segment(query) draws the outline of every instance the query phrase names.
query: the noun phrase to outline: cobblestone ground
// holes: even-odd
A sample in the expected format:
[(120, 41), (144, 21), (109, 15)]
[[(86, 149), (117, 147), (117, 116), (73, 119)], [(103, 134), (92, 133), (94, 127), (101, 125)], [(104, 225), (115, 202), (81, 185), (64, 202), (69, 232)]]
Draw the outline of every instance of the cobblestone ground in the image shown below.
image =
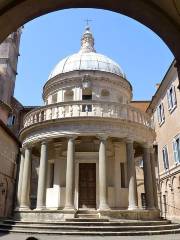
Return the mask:
[(106, 237), (96, 236), (93, 237), (89, 236), (58, 236), (42, 235), (38, 235), (20, 234), (15, 234), (11, 233), (13, 234), (0, 234), (0, 240), (25, 240), (29, 237), (32, 236), (38, 239), (39, 240), (180, 240), (180, 234), (172, 235), (173, 234), (168, 235), (148, 236), (131, 236), (127, 237), (123, 236), (111, 236), (113, 237), (105, 236)]

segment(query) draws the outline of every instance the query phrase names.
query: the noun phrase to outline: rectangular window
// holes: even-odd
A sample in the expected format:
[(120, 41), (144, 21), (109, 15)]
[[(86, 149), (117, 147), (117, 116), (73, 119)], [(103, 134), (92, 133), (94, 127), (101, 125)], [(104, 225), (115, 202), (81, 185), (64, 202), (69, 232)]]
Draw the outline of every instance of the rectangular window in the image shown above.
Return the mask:
[(169, 169), (169, 165), (168, 156), (167, 146), (164, 146), (162, 150), (163, 158), (164, 168), (165, 170)]
[(10, 115), (8, 118), (7, 126), (11, 127), (11, 126), (15, 125), (15, 121), (16, 119), (15, 115)]
[(176, 93), (175, 88), (173, 85), (168, 89), (167, 94), (168, 106), (168, 110), (171, 112), (174, 110), (177, 104), (176, 97)]
[(174, 159), (176, 163), (180, 163), (180, 135), (179, 135), (175, 137), (173, 141), (173, 147), (174, 155)]
[(160, 103), (157, 108), (157, 115), (159, 124), (161, 124), (165, 121), (164, 108), (163, 103)]
[(121, 163), (120, 164), (121, 178), (121, 188), (125, 188), (125, 165), (123, 162)]
[[(83, 89), (82, 100), (92, 100), (92, 91), (90, 90), (85, 89), (84, 91)], [(92, 105), (90, 104), (85, 105), (87, 104), (83, 104), (82, 107), (82, 112), (92, 112)]]

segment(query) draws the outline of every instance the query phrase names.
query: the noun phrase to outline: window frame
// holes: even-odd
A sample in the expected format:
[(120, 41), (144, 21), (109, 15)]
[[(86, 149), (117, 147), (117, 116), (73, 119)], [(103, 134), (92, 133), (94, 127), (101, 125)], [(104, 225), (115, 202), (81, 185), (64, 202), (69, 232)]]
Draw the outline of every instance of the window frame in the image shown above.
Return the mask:
[(167, 91), (167, 95), (168, 109), (171, 114), (177, 106), (177, 102), (176, 93), (175, 87), (172, 83), (171, 85), (168, 89)]
[[(174, 160), (176, 164), (179, 164), (180, 162), (180, 134), (176, 135), (173, 139), (172, 144), (173, 144), (173, 148)], [(177, 150), (177, 139), (179, 139), (179, 147)]]
[(158, 122), (160, 126), (165, 122), (165, 119), (164, 106), (163, 102), (160, 102), (157, 107), (157, 116)]
[(53, 93), (52, 96), (51, 100), (51, 104), (56, 104), (58, 101), (58, 93), (56, 92), (57, 93)]
[(8, 117), (7, 126), (11, 127), (15, 125), (16, 121), (16, 116), (14, 114), (10, 114)]

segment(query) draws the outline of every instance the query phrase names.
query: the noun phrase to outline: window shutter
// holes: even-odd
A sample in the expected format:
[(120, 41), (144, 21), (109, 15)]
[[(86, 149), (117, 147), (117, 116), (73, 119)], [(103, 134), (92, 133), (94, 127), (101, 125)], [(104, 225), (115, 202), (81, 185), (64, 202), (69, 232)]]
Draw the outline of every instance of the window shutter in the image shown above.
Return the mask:
[(169, 169), (169, 165), (168, 154), (167, 147), (166, 146), (165, 151), (166, 159), (165, 157), (166, 160), (166, 168)]
[(168, 156), (167, 147), (166, 146), (162, 149), (163, 157), (164, 169), (169, 169), (169, 165)]
[(176, 106), (177, 102), (176, 97), (176, 93), (175, 86), (173, 86), (173, 97), (172, 95), (173, 101), (173, 106)]
[(176, 140), (177, 155), (177, 160), (179, 164), (180, 160), (180, 135), (177, 140), (178, 140), (178, 144), (177, 142)]
[(167, 96), (168, 106), (168, 110), (172, 109), (171, 108), (171, 101), (170, 90), (168, 88), (167, 92)]
[(166, 169), (165, 158), (165, 149), (164, 148), (162, 149), (163, 159), (164, 169)]
[(161, 114), (162, 116), (161, 117), (163, 121), (165, 120), (164, 107), (164, 106), (165, 105), (161, 104), (162, 113)]
[(179, 163), (178, 162), (178, 157), (177, 153), (178, 155), (177, 148), (177, 144), (175, 138), (173, 141), (173, 146), (174, 158), (175, 162)]
[(157, 109), (157, 113), (158, 123), (162, 122), (161, 121), (160, 116), (160, 109), (158, 105)]

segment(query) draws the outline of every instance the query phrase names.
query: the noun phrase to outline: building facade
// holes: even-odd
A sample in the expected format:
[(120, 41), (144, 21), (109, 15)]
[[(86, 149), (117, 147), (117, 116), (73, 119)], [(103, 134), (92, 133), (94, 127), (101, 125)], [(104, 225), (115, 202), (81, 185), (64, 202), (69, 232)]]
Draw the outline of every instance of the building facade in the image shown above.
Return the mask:
[(15, 83), (17, 72), (17, 67), (19, 52), (19, 48), (21, 32), (21, 29), (19, 29), (15, 32), (14, 32), (8, 36), (2, 44), (0, 44), (0, 119), (6, 124), (7, 124), (8, 118), (12, 110), (11, 105), (12, 98), (14, 94)]
[(16, 175), (18, 163), (20, 142), (18, 140), (11, 132), (7, 126), (0, 120), (0, 217), (8, 217), (12, 216), (12, 212), (14, 207), (16, 191), (15, 192), (16, 186)]
[[(104, 55), (96, 53), (94, 46), (94, 39), (88, 25), (81, 39), (81, 48), (79, 52), (60, 61), (50, 75), (43, 89), (43, 97), (45, 106), (36, 108), (25, 115), (23, 128), (20, 133), (20, 139), (22, 143), (21, 159), (18, 184), (17, 205), (15, 213), (16, 218), (23, 220), (61, 220), (78, 217), (82, 212), (91, 213), (98, 217), (137, 219), (159, 219), (154, 160), (153, 143), (155, 139), (155, 132), (153, 128), (151, 118), (142, 110), (132, 105), (132, 88), (118, 64)], [(140, 167), (140, 183), (137, 184), (137, 165), (143, 158), (143, 171)]]
[(8, 127), (8, 121), (13, 120), (11, 117), (12, 109), (12, 104), (15, 82), (17, 71), (17, 64), (19, 53), (19, 44), (21, 32), (20, 29), (15, 32), (9, 35), (7, 39), (0, 45), (0, 217), (8, 217), (12, 216), (12, 211), (14, 207), (15, 200), (16, 186), (16, 175), (18, 168), (20, 142), (11, 131)]
[(179, 200), (180, 194), (180, 165), (179, 167), (180, 159), (180, 123), (179, 119), (180, 113), (180, 97), (178, 87), (178, 80), (179, 82), (177, 71), (175, 67), (176, 62), (174, 60), (157, 90), (147, 110), (150, 113), (152, 113), (153, 117), (156, 134), (156, 142), (158, 150), (159, 174), (160, 185), (159, 188), (159, 200), (163, 217), (174, 220), (180, 220), (180, 204)]

